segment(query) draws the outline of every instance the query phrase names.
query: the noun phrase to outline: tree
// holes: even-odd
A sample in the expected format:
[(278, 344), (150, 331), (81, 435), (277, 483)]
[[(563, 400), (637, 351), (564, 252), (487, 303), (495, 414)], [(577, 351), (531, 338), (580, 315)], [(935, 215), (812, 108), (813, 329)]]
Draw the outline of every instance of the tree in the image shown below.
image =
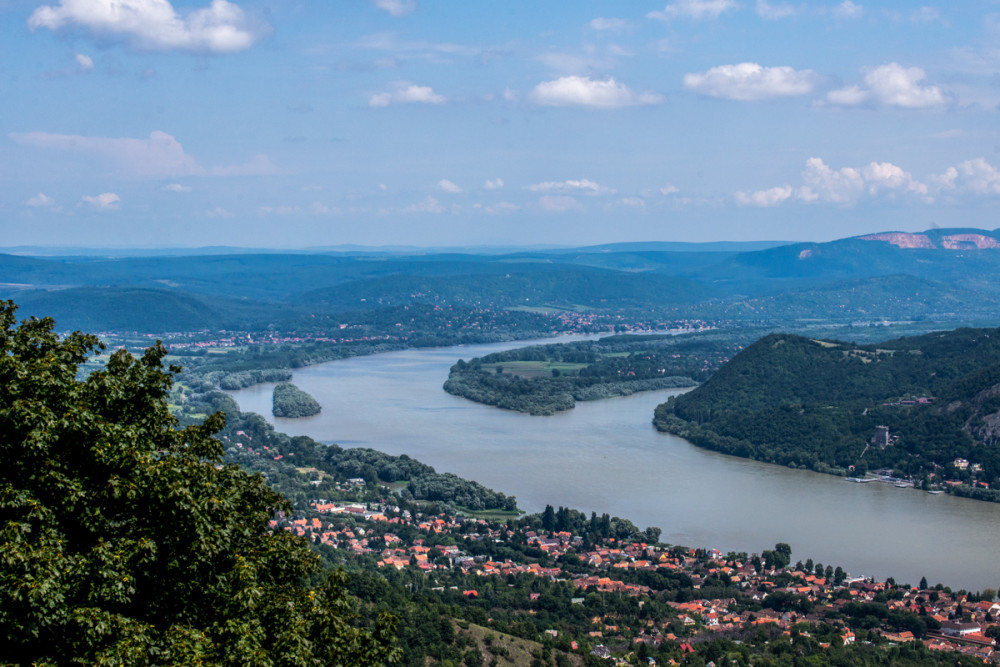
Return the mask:
[(225, 424), (221, 412), (196, 425), (178, 429), (165, 400), (178, 367), (162, 368), (166, 349), (158, 343), (138, 359), (123, 350), (112, 354), (105, 368), (78, 380), (79, 367), (94, 350), (103, 347), (96, 337), (75, 332), (59, 340), (52, 320), (30, 318), (16, 326), (16, 305), (0, 301), (0, 487), (0, 638), (5, 662), (30, 663), (262, 665), (309, 664), (380, 664), (398, 653), (391, 645), (395, 625), (391, 618), (362, 619), (345, 591), (344, 572), (323, 573), (304, 541), (283, 531), (269, 532), (268, 521), (288, 504), (260, 478), (223, 462), (223, 445), (211, 436)]

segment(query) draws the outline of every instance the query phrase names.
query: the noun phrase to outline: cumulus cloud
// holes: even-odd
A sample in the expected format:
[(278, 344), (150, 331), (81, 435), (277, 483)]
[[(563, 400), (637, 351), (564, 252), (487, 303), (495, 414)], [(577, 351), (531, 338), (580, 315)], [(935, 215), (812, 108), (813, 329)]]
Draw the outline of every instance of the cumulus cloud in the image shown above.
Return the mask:
[(54, 199), (43, 193), (39, 192), (36, 196), (29, 198), (25, 203), (26, 206), (34, 208), (45, 208), (54, 209), (58, 207)]
[(175, 183), (169, 184), (163, 187), (162, 190), (170, 192), (181, 193), (191, 192), (193, 187)]
[(568, 180), (560, 182), (543, 182), (531, 185), (526, 188), (530, 191), (537, 192), (570, 193), (578, 193), (591, 195), (604, 194), (613, 194), (615, 190), (600, 185), (588, 179), (582, 179), (578, 180)]
[(833, 9), (833, 14), (838, 18), (847, 19), (860, 18), (865, 13), (862, 5), (852, 2), (852, 0), (845, 0)]
[(28, 19), (29, 29), (45, 28), (55, 31), (66, 29), (80, 29), (99, 38), (123, 39), (134, 49), (152, 51), (182, 51), (220, 53), (230, 53), (248, 49), (258, 39), (258, 31), (253, 28), (240, 7), (225, 0), (213, 0), (208, 7), (192, 10), (181, 16), (167, 0), (62, 0), (58, 6), (42, 6), (35, 10)]
[(1000, 170), (981, 157), (968, 160), (946, 169), (943, 173), (919, 180), (899, 166), (889, 162), (872, 162), (864, 166), (832, 168), (819, 157), (808, 159), (802, 174), (802, 186), (796, 187), (786, 185), (750, 193), (738, 192), (733, 195), (739, 204), (765, 207), (776, 206), (794, 197), (801, 201), (853, 205), (864, 197), (887, 197), (908, 196), (915, 197), (926, 203), (933, 203), (938, 194), (953, 196), (965, 193), (976, 195), (1000, 196)]
[(82, 201), (97, 209), (106, 210), (115, 210), (119, 208), (121, 201), (119, 196), (114, 193), (107, 192), (92, 196), (83, 196)]
[(1000, 171), (980, 156), (974, 159), (965, 161), (956, 166), (950, 167), (941, 175), (934, 178), (933, 181), (939, 190), (962, 190), (984, 195), (1000, 195)]
[(491, 205), (485, 205), (478, 203), (473, 205), (474, 209), (483, 211), (489, 214), (497, 214), (508, 213), (520, 210), (522, 206), (509, 202), (501, 202)]
[(75, 57), (81, 71), (88, 71), (94, 68), (94, 64), (93, 59), (85, 54), (77, 53)]
[(880, 190), (897, 190), (904, 189), (917, 194), (925, 195), (929, 192), (926, 185), (913, 179), (911, 175), (898, 166), (888, 162), (880, 163), (873, 162), (861, 169), (861, 173), (865, 180), (869, 194), (875, 194)]
[(438, 183), (439, 188), (447, 193), (456, 194), (463, 192), (463, 189), (452, 181), (445, 179), (441, 179)]
[(235, 214), (221, 206), (205, 211), (205, 216), (209, 218), (233, 218)]
[(599, 31), (606, 31), (619, 32), (627, 28), (629, 24), (626, 20), (618, 18), (609, 18), (599, 17), (591, 20), (589, 24), (592, 29)]
[(417, 10), (417, 2), (414, 0), (373, 0), (374, 6), (389, 13), (395, 17), (403, 16)]
[(624, 197), (617, 200), (616, 205), (619, 207), (629, 209), (645, 210), (646, 206), (645, 200), (640, 197), (631, 196), (633, 197)]
[(96, 137), (57, 134), (41, 132), (21, 133), (9, 133), (9, 137), (16, 143), (43, 149), (73, 152), (104, 157), (117, 164), (122, 173), (131, 177), (147, 177), (152, 178), (197, 175), (215, 175), (219, 176), (268, 174), (275, 171), (267, 156), (258, 155), (245, 164), (207, 168), (201, 166), (193, 156), (187, 154), (180, 143), (172, 135), (159, 131), (153, 131), (148, 139)]
[(501, 178), (491, 179), (487, 179), (484, 184), (484, 187), (489, 190), (494, 190), (503, 188), (504, 184), (503, 180)]
[(680, 189), (670, 184), (665, 186), (658, 189), (658, 191), (660, 194), (665, 196), (678, 193)]
[(670, 20), (676, 18), (688, 18), (696, 20), (711, 19), (717, 19), (723, 12), (737, 7), (735, 0), (678, 0), (667, 4), (663, 11), (655, 11), (648, 13), (646, 17), (662, 20)]
[(757, 0), (756, 7), (756, 13), (762, 18), (769, 20), (774, 20), (783, 18), (794, 15), (796, 11), (792, 5), (783, 3), (770, 3), (766, 0)]
[(845, 204), (854, 202), (864, 190), (864, 179), (859, 171), (855, 168), (847, 167), (835, 170), (825, 164), (821, 158), (810, 158), (802, 175), (805, 184), (799, 191), (799, 197), (805, 201), (814, 201), (819, 200)]
[(602, 81), (582, 76), (568, 76), (538, 84), (529, 95), (530, 102), (544, 106), (575, 106), (610, 109), (638, 105), (656, 104), (662, 101), (662, 96), (652, 93), (635, 93), (623, 84), (616, 82), (612, 77)]
[(430, 86), (421, 86), (400, 82), (395, 85), (395, 89), (389, 92), (380, 93), (370, 96), (369, 107), (384, 107), (394, 104), (419, 103), (426, 104), (442, 104), (448, 101), (445, 97), (434, 92)]
[(708, 96), (744, 101), (754, 101), (780, 97), (804, 95), (811, 92), (819, 77), (811, 70), (798, 71), (788, 66), (772, 67), (763, 67), (756, 63), (747, 62), (734, 65), (726, 65), (714, 67), (703, 73), (694, 73), (685, 75), (683, 81), (685, 87)]
[(866, 70), (864, 76), (865, 88), (854, 86), (832, 91), (827, 96), (827, 101), (833, 104), (845, 106), (854, 106), (871, 102), (883, 105), (905, 108), (926, 108), (944, 105), (949, 100), (938, 86), (926, 86), (921, 83), (926, 77), (925, 71), (918, 67), (906, 68), (894, 62)]
[(771, 188), (751, 193), (737, 192), (735, 195), (736, 201), (742, 205), (749, 205), (761, 207), (772, 207), (778, 205), (791, 197), (793, 193), (793, 188), (788, 185)]
[[(933, 201), (931, 196), (933, 188), (917, 179), (897, 165), (887, 162), (873, 162), (861, 167), (844, 167), (836, 169), (826, 164), (820, 157), (809, 158), (801, 174), (802, 183), (798, 188), (788, 184), (754, 192), (736, 192), (734, 197), (738, 204), (749, 206), (774, 207), (794, 198), (806, 202), (824, 202), (849, 206), (858, 202), (862, 197), (886, 194), (891, 197), (902, 195), (915, 196), (928, 203)], [(952, 187), (960, 172), (953, 167), (949, 184), (949, 172), (939, 177), (939, 188)], [(998, 176), (998, 188), (1000, 188), (1000, 173)]]
[(539, 198), (538, 204), (544, 211), (557, 213), (561, 213), (573, 211), (583, 211), (583, 208), (576, 199), (570, 196), (560, 195), (547, 195)]
[(928, 23), (941, 21), (941, 14), (936, 8), (928, 6), (923, 6), (914, 11), (911, 15), (910, 20), (916, 23)]
[(414, 204), (403, 209), (403, 212), (410, 213), (432, 213), (437, 214), (445, 212), (446, 208), (440, 204), (438, 200), (432, 196), (428, 196), (420, 202)]
[(295, 205), (261, 206), (257, 210), (260, 215), (291, 216), (300, 216), (305, 215), (322, 216), (335, 214), (337, 211), (320, 202), (314, 202), (306, 207)]

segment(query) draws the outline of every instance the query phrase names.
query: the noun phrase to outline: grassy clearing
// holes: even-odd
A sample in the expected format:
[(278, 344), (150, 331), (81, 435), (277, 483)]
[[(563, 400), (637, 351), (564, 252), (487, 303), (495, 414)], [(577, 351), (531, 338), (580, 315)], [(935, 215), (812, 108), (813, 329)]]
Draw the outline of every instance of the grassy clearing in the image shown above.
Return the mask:
[[(532, 641), (493, 631), (479, 625), (463, 622), (458, 625), (457, 633), (471, 638), (474, 642), (483, 660), (484, 665), (495, 664), (503, 666), (510, 665), (528, 665), (532, 663), (533, 656), (542, 656), (542, 644)], [(562, 653), (575, 665), (583, 665), (583, 659), (578, 655), (570, 653)]]

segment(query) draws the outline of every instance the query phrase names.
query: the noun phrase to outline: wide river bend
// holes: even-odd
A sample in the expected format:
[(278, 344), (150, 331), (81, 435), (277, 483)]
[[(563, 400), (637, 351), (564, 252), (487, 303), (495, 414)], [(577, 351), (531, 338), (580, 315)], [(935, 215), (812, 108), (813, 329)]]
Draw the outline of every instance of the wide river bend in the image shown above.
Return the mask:
[(852, 484), (835, 477), (740, 459), (696, 448), (680, 438), (659, 433), (651, 425), (653, 408), (677, 390), (657, 391), (601, 401), (578, 403), (576, 409), (550, 417), (535, 417), (484, 406), (445, 393), (441, 386), (454, 362), (529, 343), (525, 342), (402, 351), (336, 361), (294, 371), (294, 383), (317, 399), (324, 408), (320, 415), (302, 419), (277, 419), (270, 415), (272, 383), (230, 392), (244, 411), (259, 412), (280, 431), (346, 446), (366, 446), (396, 455), (405, 453), (444, 472), (452, 472), (516, 497), (520, 507), (534, 513), (548, 504), (625, 517), (642, 527), (658, 525), (664, 542), (731, 551), (759, 552), (781, 541), (791, 544), (794, 558), (841, 566), (853, 574), (916, 584), (923, 575), (931, 582), (974, 591), (1000, 586), (1000, 505), (954, 498), (880, 483)]

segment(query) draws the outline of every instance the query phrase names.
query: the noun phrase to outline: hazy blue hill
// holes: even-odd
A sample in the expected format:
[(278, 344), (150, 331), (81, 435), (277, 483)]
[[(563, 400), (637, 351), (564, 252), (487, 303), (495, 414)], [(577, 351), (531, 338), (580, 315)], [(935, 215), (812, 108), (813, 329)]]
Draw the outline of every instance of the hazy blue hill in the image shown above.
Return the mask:
[[(830, 281), (880, 276), (907, 275), (939, 281), (952, 281), (958, 284), (985, 284), (985, 279), (1000, 269), (1000, 249), (962, 250), (901, 248), (886, 242), (849, 238), (826, 243), (804, 243), (738, 254), (706, 269), (686, 274), (689, 278), (712, 283), (722, 288), (728, 287), (751, 294), (785, 291), (788, 283), (794, 281), (799, 288), (811, 289)], [(953, 233), (958, 230), (934, 230)]]
[(135, 287), (81, 287), (58, 290), (26, 292), (18, 295), (19, 317), (31, 315), (53, 317), (64, 330), (166, 332), (220, 328), (243, 329), (256, 329), (266, 325), (271, 317), (292, 317), (297, 312), (287, 306), (242, 302), (212, 297), (201, 297), (172, 290)]
[(986, 290), (975, 287), (962, 287), (908, 275), (887, 275), (857, 279), (822, 282), (810, 289), (806, 284), (799, 291), (786, 290), (779, 293), (718, 302), (705, 306), (705, 316), (743, 319), (766, 316), (772, 319), (808, 320), (820, 317), (825, 320), (843, 322), (888, 320), (893, 321), (934, 319), (938, 321), (965, 320), (972, 318), (993, 319), (1000, 310), (1000, 296), (995, 289)]
[(428, 303), (482, 305), (573, 308), (579, 306), (603, 308), (665, 307), (690, 304), (714, 296), (714, 290), (690, 281), (659, 275), (616, 272), (592, 268), (539, 264), (496, 266), (491, 273), (432, 276), (398, 275), (361, 280), (329, 288), (309, 291), (298, 297), (298, 303), (317, 304), (330, 311), (347, 310), (413, 303)]

